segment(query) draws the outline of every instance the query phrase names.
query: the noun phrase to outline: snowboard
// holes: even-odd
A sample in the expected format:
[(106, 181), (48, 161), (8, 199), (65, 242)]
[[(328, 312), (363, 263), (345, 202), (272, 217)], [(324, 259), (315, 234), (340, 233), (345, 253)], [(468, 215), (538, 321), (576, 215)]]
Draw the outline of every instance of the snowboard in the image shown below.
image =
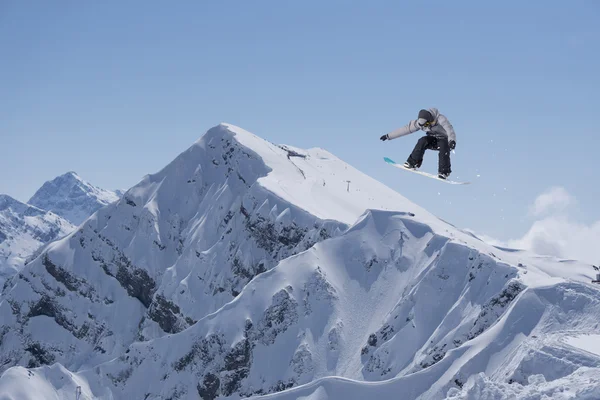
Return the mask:
[(387, 157), (384, 157), (385, 162), (395, 167), (414, 173), (426, 176), (433, 179), (444, 182), (449, 184), (462, 185), (470, 184), (470, 182), (464, 182), (454, 181), (446, 179), (441, 179), (436, 175), (431, 174), (426, 172), (410, 169), (403, 166), (403, 164), (399, 164)]

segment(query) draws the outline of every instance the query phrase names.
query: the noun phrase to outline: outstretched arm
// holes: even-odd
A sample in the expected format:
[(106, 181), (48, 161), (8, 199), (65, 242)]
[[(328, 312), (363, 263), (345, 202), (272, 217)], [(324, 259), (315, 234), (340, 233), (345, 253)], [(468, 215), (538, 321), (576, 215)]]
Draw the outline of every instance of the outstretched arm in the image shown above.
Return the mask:
[(391, 140), (392, 139), (398, 138), (415, 132), (419, 130), (420, 128), (417, 124), (417, 120), (412, 120), (414, 121), (410, 121), (407, 125), (397, 129), (387, 134), (387, 138)]

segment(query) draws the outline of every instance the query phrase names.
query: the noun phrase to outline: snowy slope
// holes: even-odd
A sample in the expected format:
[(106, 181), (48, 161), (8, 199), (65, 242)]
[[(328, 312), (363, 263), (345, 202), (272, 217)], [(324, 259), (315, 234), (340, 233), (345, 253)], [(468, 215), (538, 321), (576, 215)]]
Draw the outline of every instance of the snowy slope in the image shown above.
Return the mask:
[(0, 379), (0, 400), (90, 400), (98, 397), (93, 393), (98, 393), (104, 398), (110, 398), (110, 393), (107, 389), (103, 389), (99, 387), (90, 386), (86, 380), (69, 371), (59, 364), (55, 364), (51, 366), (47, 366), (32, 370), (21, 367), (15, 367), (6, 372)]
[(40, 247), (49, 242), (65, 235), (76, 228), (69, 222), (54, 214), (20, 202), (6, 195), (0, 195), (0, 292), (7, 278), (15, 274), (24, 265), (25, 261), (35, 253)]
[(0, 195), (0, 290), (6, 279), (19, 271), (23, 264), (39, 250), (41, 246), (73, 231), (79, 223), (103, 206), (115, 201), (122, 196), (122, 191), (110, 192), (94, 186), (84, 181), (73, 172), (69, 172), (43, 185), (30, 200), (30, 204), (25, 204), (5, 195)]
[[(600, 357), (580, 338), (597, 332), (600, 315), (600, 290), (588, 283), (595, 271), (589, 265), (493, 247), (439, 219), (325, 151), (276, 146), (238, 128), (223, 124), (213, 129), (161, 171), (142, 180), (117, 202), (99, 211), (65, 239), (54, 242), (14, 280), (0, 303), (0, 369), (5, 370), (0, 385), (13, 395), (14, 383), (36, 375), (35, 387), (82, 387), (88, 398), (205, 399), (273, 394), (273, 398), (347, 399), (382, 398), (485, 398), (486, 393), (534, 393), (534, 388), (557, 393), (570, 382), (594, 395)], [(37, 398), (56, 399), (48, 389)]]
[[(3, 338), (0, 365), (39, 365), (53, 359), (70, 368), (81, 368), (118, 356), (130, 343), (180, 331), (233, 299), (254, 276), (274, 267), (278, 261), (311, 247), (314, 243), (338, 234), (367, 208), (395, 207), (407, 200), (322, 150), (314, 150), (303, 154), (271, 144), (241, 129), (220, 125), (210, 131), (160, 172), (146, 177), (119, 200), (100, 210), (66, 238), (52, 244), (16, 278), (0, 306), (2, 326), (9, 331)], [(316, 215), (316, 204), (308, 203), (312, 196), (334, 199)], [(32, 343), (43, 347), (41, 352), (27, 350)], [(346, 180), (351, 180), (351, 191), (347, 190)]]
[(78, 225), (100, 208), (116, 201), (120, 198), (120, 191), (114, 192), (99, 188), (85, 181), (74, 172), (69, 172), (45, 183), (32, 197), (28, 203), (42, 209), (50, 211), (66, 219), (75, 225)]
[[(600, 358), (564, 344), (561, 339), (576, 332), (596, 332), (600, 310), (600, 297), (597, 289), (581, 282), (549, 275), (535, 265), (520, 267), (511, 256), (441, 224), (433, 228), (418, 221), (418, 215), (407, 212), (370, 211), (344, 235), (317, 244), (311, 249), (281, 262), (278, 267), (252, 280), (238, 298), (183, 332), (147, 342), (134, 344), (121, 357), (99, 367), (100, 386), (110, 387), (116, 398), (213, 398), (223, 396), (264, 394), (307, 383), (307, 387), (282, 393), (279, 397), (292, 399), (317, 392), (316, 398), (394, 398), (400, 392), (403, 399), (422, 398), (437, 399), (456, 392), (473, 375), (488, 373), (498, 381), (526, 385), (540, 373), (549, 381), (583, 373), (577, 368), (598, 368)], [(571, 275), (584, 279), (589, 266), (572, 264)], [(309, 383), (328, 376), (342, 376), (352, 381), (331, 378)], [(598, 378), (581, 387), (592, 390)], [(361, 384), (357, 381), (385, 381), (380, 384)]]

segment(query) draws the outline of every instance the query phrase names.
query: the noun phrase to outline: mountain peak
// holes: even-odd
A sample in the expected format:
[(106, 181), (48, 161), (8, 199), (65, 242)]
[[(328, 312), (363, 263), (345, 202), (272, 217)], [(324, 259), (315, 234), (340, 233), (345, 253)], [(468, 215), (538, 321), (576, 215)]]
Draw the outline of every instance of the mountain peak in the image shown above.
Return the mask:
[(5, 281), (21, 269), (26, 260), (30, 257), (43, 245), (75, 229), (69, 222), (51, 212), (42, 210), (36, 207), (19, 201), (7, 195), (0, 194), (0, 290), (3, 286)]
[[(8, 210), (18, 215), (28, 214), (31, 215), (40, 215), (46, 213), (46, 211), (42, 210), (37, 207), (24, 203), (8, 195), (0, 194), (0, 211)], [(1, 223), (0, 226), (1, 229)]]
[(100, 208), (117, 200), (121, 197), (117, 193), (99, 188), (82, 179), (75, 171), (70, 171), (45, 183), (32, 197), (28, 203), (42, 209), (51, 211), (77, 225), (84, 221), (86, 218)]
[(232, 147), (225, 145), (233, 140), (243, 148), (242, 154), (247, 155), (238, 161), (245, 164), (239, 173), (243, 176), (251, 155), (267, 168), (265, 174), (257, 180), (258, 184), (282, 199), (298, 206), (319, 218), (335, 220), (350, 225), (367, 209), (398, 210), (409, 210), (426, 216), (430, 214), (391, 189), (354, 168), (346, 162), (325, 150), (319, 148), (303, 149), (284, 144), (274, 144), (240, 127), (227, 123), (221, 123), (211, 129), (197, 141), (195, 145), (224, 153), (215, 158), (215, 163), (223, 163), (224, 159), (229, 157)]
[[(511, 388), (572, 375), (580, 367), (597, 366), (597, 359), (562, 342), (574, 334), (597, 333), (598, 288), (590, 287), (591, 266), (532, 255), (487, 244), (440, 219), (326, 151), (274, 144), (225, 122), (213, 128), (158, 173), (147, 175), (118, 201), (101, 209), (70, 235), (45, 247), (11, 282), (0, 301), (0, 355), (0, 371), (17, 365), (42, 366), (31, 372), (56, 389), (77, 387), (73, 382), (90, 382), (90, 386), (77, 384), (89, 398), (240, 398), (283, 391), (280, 398), (310, 397), (325, 392), (331, 398), (391, 398), (406, 392), (406, 399), (438, 399), (469, 385), (469, 377), (489, 370), (500, 383), (514, 382)], [(29, 371), (15, 369), (0, 376), (0, 390), (19, 376), (29, 379)]]
[(16, 202), (19, 201), (10, 196), (5, 194), (0, 194), (0, 202)]
[(61, 178), (65, 179), (69, 179), (69, 178), (73, 179), (73, 178), (79, 181), (83, 181), (77, 173), (78, 172), (73, 171), (69, 171), (64, 174), (59, 176), (56, 178), (54, 179), (61, 179)]
[(15, 199), (8, 195), (2, 194), (0, 194), (0, 211), (6, 209), (15, 205), (24, 204), (19, 201)]

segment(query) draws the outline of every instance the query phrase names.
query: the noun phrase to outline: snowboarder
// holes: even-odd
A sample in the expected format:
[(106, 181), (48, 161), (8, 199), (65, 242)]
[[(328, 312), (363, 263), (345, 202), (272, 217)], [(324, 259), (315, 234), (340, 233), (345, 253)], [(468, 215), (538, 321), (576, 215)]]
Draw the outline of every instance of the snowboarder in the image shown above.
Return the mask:
[(422, 130), (426, 132), (426, 136), (420, 138), (414, 148), (414, 149), (403, 166), (410, 169), (416, 169), (420, 167), (423, 160), (424, 154), (427, 149), (439, 151), (438, 176), (441, 179), (446, 179), (451, 173), (450, 151), (454, 149), (456, 145), (456, 136), (453, 128), (448, 119), (435, 108), (431, 108), (427, 110), (423, 109), (419, 111), (417, 119), (411, 121), (406, 125), (380, 137), (382, 141), (389, 140), (404, 136)]

